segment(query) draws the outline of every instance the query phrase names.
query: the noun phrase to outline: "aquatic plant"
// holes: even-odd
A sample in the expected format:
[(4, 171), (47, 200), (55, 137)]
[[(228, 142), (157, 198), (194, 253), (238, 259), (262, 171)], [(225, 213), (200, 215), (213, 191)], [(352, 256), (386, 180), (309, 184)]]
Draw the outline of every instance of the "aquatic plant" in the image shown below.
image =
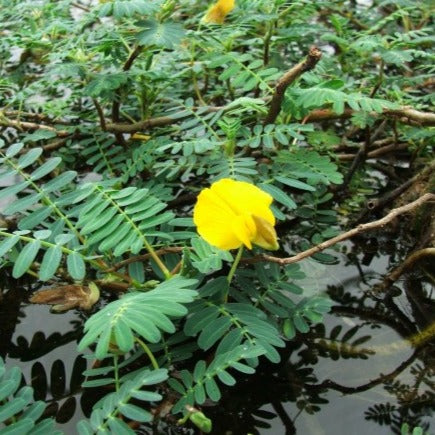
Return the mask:
[[(286, 344), (321, 324), (333, 301), (303, 284), (309, 268), (295, 264), (306, 258), (326, 265), (336, 262), (335, 247), (338, 243), (392, 222), (397, 216), (422, 210), (419, 231), (431, 215), (423, 211), (433, 202), (430, 127), (435, 125), (435, 115), (429, 111), (432, 64), (429, 5), (407, 1), (367, 5), (348, 3), (349, 13), (343, 11), (343, 1), (220, 1), (209, 5), (188, 0), (32, 1), (2, 0), (0, 55), (0, 186), (0, 268), (15, 281), (27, 276), (50, 287), (34, 295), (30, 301), (49, 303), (59, 310), (81, 308), (85, 319), (78, 347), (88, 360), (83, 388), (98, 388), (104, 396), (95, 403), (90, 417), (77, 423), (78, 434), (131, 433), (142, 424), (160, 420), (195, 425), (208, 434), (213, 428), (204, 405), (207, 401), (219, 402), (225, 389), (235, 385), (241, 375), (253, 375), (262, 360), (278, 363)], [(40, 420), (45, 406), (39, 401), (32, 404), (31, 390), (20, 386), (21, 374), (14, 368), (0, 379), (0, 433), (40, 433), (54, 427), (51, 419)], [(411, 162), (410, 183), (397, 185), (399, 177), (381, 158), (389, 156)], [(392, 207), (392, 211), (383, 211), (411, 185), (425, 186)], [(322, 352), (344, 353), (351, 334), (344, 334), (343, 343)], [(366, 198), (382, 190), (390, 194), (365, 207)], [(434, 251), (411, 253), (406, 267)], [(401, 274), (397, 272), (384, 283), (386, 288)], [(424, 236), (422, 248), (432, 249)]]

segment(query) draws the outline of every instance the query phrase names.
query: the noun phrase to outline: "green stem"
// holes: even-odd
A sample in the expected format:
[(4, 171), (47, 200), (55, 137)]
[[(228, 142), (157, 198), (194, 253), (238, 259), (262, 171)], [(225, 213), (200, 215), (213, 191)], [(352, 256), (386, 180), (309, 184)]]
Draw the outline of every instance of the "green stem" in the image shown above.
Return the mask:
[(149, 348), (143, 341), (136, 337), (135, 336), (135, 341), (140, 345), (149, 358), (154, 369), (157, 370), (159, 369), (159, 366), (154, 356)]
[(115, 387), (116, 391), (119, 391), (119, 379), (118, 362), (118, 356), (116, 355), (113, 356), (114, 364), (114, 369), (115, 383)]
[(148, 241), (145, 236), (135, 223), (125, 211), (119, 206), (117, 202), (112, 199), (104, 190), (97, 186), (96, 188), (112, 205), (122, 215), (124, 219), (142, 239), (145, 247), (152, 258), (165, 276), (165, 279), (170, 279), (172, 276), (170, 272), (165, 265), (161, 260), (151, 245)]
[(229, 287), (231, 283), (236, 270), (242, 256), (244, 247), (245, 246), (241, 245), (238, 251), (229, 273), (227, 277), (228, 285), (228, 290), (226, 291), (224, 295), (223, 301), (225, 304), (228, 300), (228, 297)]
[(150, 244), (145, 238), (143, 239), (145, 247), (152, 258), (163, 273), (165, 277), (165, 279), (170, 279), (172, 276), (171, 272), (169, 271), (165, 265), (161, 260), (157, 254), (154, 249)]

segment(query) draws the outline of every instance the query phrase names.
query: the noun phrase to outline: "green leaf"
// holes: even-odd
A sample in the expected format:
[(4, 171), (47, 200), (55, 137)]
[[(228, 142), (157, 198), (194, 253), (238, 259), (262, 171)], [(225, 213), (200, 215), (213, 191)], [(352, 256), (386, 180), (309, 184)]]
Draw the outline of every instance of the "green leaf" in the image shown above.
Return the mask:
[(47, 281), (53, 277), (60, 264), (62, 257), (62, 249), (58, 246), (53, 246), (48, 249), (45, 253), (40, 267), (39, 276), (40, 281)]
[(8, 237), (0, 243), (0, 257), (4, 256), (7, 252), (15, 246), (18, 242), (20, 240), (18, 235), (13, 235), (12, 237)]
[(112, 302), (88, 319), (85, 326), (85, 334), (78, 347), (83, 349), (92, 343), (97, 342), (96, 354), (97, 358), (103, 358), (108, 354), (110, 337), (115, 334), (117, 340), (120, 339), (124, 352), (130, 351), (134, 344), (132, 337), (134, 331), (147, 341), (158, 342), (161, 338), (161, 330), (176, 331), (168, 316), (178, 317), (186, 315), (187, 309), (181, 304), (192, 301), (197, 292), (189, 289), (197, 281), (179, 277), (175, 277), (170, 280), (160, 283), (156, 288), (145, 293), (139, 292), (126, 294), (122, 299)]
[(39, 129), (30, 134), (27, 134), (25, 138), (23, 139), (23, 143), (31, 142), (35, 142), (39, 140), (44, 140), (53, 138), (57, 136), (55, 131), (53, 131), (45, 129)]
[(276, 186), (264, 183), (262, 183), (258, 185), (261, 189), (268, 193), (278, 202), (290, 209), (296, 209), (297, 207), (296, 203), (293, 200), (293, 199), (282, 190)]
[(135, 405), (129, 404), (124, 404), (119, 407), (121, 413), (126, 417), (134, 421), (143, 422), (148, 422), (152, 420), (153, 418), (152, 414), (144, 409), (141, 408)]
[(48, 160), (33, 172), (30, 175), (31, 181), (35, 181), (41, 178), (50, 173), (59, 165), (62, 160), (60, 157), (55, 157)]
[(26, 272), (30, 267), (34, 261), (38, 253), (41, 246), (41, 242), (39, 240), (35, 240), (35, 241), (28, 243), (22, 250), (19, 254), (15, 262), (13, 269), (12, 274), (14, 278), (19, 278), (26, 273)]
[(42, 206), (33, 211), (28, 215), (24, 217), (19, 221), (18, 225), (19, 229), (25, 230), (26, 229), (30, 230), (34, 228), (38, 225), (42, 223), (47, 217), (51, 215), (52, 209), (46, 206)]
[(76, 252), (74, 252), (67, 255), (67, 268), (70, 275), (74, 280), (81, 281), (85, 277), (86, 269), (85, 263), (81, 255)]
[(297, 180), (291, 179), (286, 177), (278, 176), (274, 176), (277, 181), (282, 183), (288, 186), (298, 189), (310, 191), (315, 191), (316, 189), (312, 186), (310, 185)]
[(42, 186), (42, 190), (43, 189), (45, 193), (47, 193), (60, 190), (61, 189), (67, 185), (76, 178), (78, 172), (74, 171), (66, 171), (61, 174), (52, 180)]
[[(29, 433), (34, 426), (35, 423), (32, 419), (24, 418), (5, 428), (1, 429), (1, 435), (21, 435)], [(0, 422), (1, 420), (1, 413), (0, 415)]]
[(137, 40), (140, 45), (155, 45), (160, 47), (172, 49), (176, 45), (180, 43), (184, 36), (184, 29), (180, 24), (167, 21), (161, 22), (150, 20), (139, 22), (139, 26), (145, 29), (137, 34)]

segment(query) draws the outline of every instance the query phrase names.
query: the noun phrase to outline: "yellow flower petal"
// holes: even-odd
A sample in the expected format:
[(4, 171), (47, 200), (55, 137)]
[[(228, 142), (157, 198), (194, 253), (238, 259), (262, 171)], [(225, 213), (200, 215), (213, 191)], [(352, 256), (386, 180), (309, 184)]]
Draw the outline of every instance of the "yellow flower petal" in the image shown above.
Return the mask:
[(259, 216), (268, 221), (271, 225), (275, 225), (275, 218), (270, 209), (273, 200), (272, 196), (252, 184), (246, 182), (229, 179), (222, 179), (212, 185), (213, 190), (222, 200), (226, 202), (236, 215), (249, 214)]
[(270, 208), (273, 198), (267, 193), (250, 183), (228, 179), (221, 179), (202, 191), (199, 195), (193, 214), (194, 222), (201, 237), (212, 245), (225, 250), (239, 248), (242, 244), (252, 250), (252, 244), (271, 250), (278, 249), (277, 237), (274, 228), (275, 218)]
[(273, 226), (266, 220), (261, 217), (253, 215), (252, 217), (257, 229), (255, 238), (253, 239), (253, 243), (265, 249), (270, 250), (275, 250), (279, 249), (278, 238), (275, 230)]
[(218, 24), (222, 24), (224, 22), (225, 18), (234, 8), (235, 4), (235, 0), (219, 0), (211, 6), (204, 17), (202, 21), (206, 23)]
[(231, 228), (236, 237), (242, 242), (239, 246), (243, 243), (248, 249), (252, 249), (252, 244), (251, 242), (255, 236), (256, 232), (256, 227), (254, 222), (251, 216), (247, 215), (240, 215), (235, 218), (231, 223)]
[(199, 195), (194, 210), (193, 220), (201, 237), (212, 245), (226, 250), (238, 248), (242, 244), (239, 238), (235, 235), (233, 231), (228, 231), (228, 226), (237, 216), (225, 202), (210, 189), (204, 189)]

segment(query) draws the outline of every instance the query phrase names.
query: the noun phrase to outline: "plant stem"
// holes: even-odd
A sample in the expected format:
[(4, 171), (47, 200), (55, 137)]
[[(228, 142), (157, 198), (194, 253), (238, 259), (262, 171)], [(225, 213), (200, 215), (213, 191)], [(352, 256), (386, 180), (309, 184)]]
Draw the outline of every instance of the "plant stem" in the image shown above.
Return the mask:
[(135, 341), (140, 345), (149, 358), (154, 369), (157, 370), (159, 369), (159, 366), (154, 356), (149, 348), (143, 341), (136, 337), (135, 336)]
[(117, 392), (119, 389), (119, 380), (118, 363), (118, 356), (116, 355), (113, 356), (114, 366), (114, 370), (115, 384), (115, 388)]
[(224, 296), (223, 301), (225, 304), (228, 300), (229, 285), (230, 285), (238, 265), (242, 256), (244, 247), (242, 244), (238, 250), (236, 257), (233, 263), (229, 273), (227, 277), (228, 285), (228, 289), (225, 293)]
[(163, 273), (165, 277), (165, 279), (170, 279), (172, 276), (171, 272), (169, 271), (165, 265), (161, 260), (149, 242), (144, 237), (143, 239), (145, 247), (152, 258)]

